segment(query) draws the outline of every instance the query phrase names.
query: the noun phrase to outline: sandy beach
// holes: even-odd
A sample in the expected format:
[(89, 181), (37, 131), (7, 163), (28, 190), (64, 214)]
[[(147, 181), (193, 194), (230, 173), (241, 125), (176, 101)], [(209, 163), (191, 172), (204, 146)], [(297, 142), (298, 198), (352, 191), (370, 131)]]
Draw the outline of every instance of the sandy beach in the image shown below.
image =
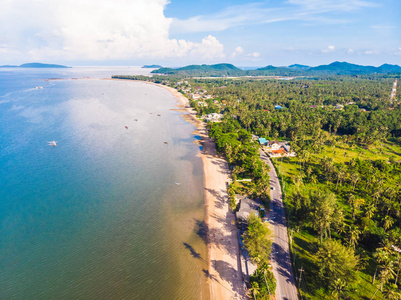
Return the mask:
[(217, 156), (215, 145), (208, 135), (205, 123), (197, 119), (195, 111), (189, 106), (189, 100), (175, 89), (167, 86), (156, 84), (170, 91), (179, 101), (178, 107), (183, 111), (185, 119), (193, 124), (198, 128), (196, 132), (201, 138), (202, 151), (201, 156), (203, 161), (206, 211), (206, 220), (208, 235), (208, 253), (209, 271), (204, 273), (209, 278), (210, 296), (211, 299), (246, 299), (243, 283), (237, 233), (234, 221), (234, 216), (229, 207), (227, 192), (227, 185), (229, 181), (229, 174), (227, 162), (223, 159)]

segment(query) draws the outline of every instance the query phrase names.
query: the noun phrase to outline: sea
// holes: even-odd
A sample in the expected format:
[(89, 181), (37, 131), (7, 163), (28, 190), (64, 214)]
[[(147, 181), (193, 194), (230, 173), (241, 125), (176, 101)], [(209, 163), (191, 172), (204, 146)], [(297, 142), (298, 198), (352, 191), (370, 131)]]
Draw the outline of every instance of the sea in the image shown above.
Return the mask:
[[(0, 68), (0, 299), (209, 299), (207, 280), (207, 246), (205, 242), (205, 214), (203, 172), (199, 146), (195, 143), (194, 126), (186, 122), (177, 108), (177, 99), (165, 89), (138, 81), (109, 80), (112, 75), (147, 75), (151, 70), (138, 67), (74, 67), (67, 69), (44, 69)], [(57, 146), (50, 145), (53, 140)]]

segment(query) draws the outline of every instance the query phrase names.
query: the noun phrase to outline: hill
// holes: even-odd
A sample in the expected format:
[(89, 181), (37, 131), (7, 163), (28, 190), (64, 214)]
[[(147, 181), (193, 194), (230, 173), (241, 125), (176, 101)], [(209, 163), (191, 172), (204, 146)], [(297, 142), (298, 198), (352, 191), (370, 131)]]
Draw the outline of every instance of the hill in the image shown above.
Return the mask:
[(401, 67), (397, 65), (384, 64), (384, 65), (378, 67), (370, 66), (365, 66), (344, 62), (340, 62), (336, 61), (328, 65), (322, 65), (308, 69), (314, 73), (322, 73), (342, 75), (368, 74), (372, 74), (377, 73), (381, 74), (390, 73), (396, 73), (401, 72)]
[(11, 65), (6, 65), (0, 66), (0, 67), (5, 68), (71, 68), (63, 65), (53, 64), (34, 63), (26, 63), (19, 66)]
[(163, 67), (159, 65), (145, 65), (141, 67), (144, 68), (155, 68), (156, 69), (157, 68), (158, 69)]
[(245, 71), (238, 68), (231, 64), (221, 63), (223, 64), (207, 65), (206, 64), (200, 65), (191, 65), (175, 69), (171, 68), (161, 68), (157, 70), (152, 71), (152, 73), (165, 74), (169, 74), (193, 76), (243, 76)]
[(159, 74), (177, 75), (186, 76), (213, 76), (217, 77), (232, 76), (310, 76), (333, 75), (355, 75), (376, 74), (401, 73), (401, 67), (397, 65), (385, 64), (378, 67), (370, 66), (365, 66), (337, 61), (327, 65), (322, 65), (315, 67), (310, 67), (305, 65), (295, 64), (285, 67), (277, 67), (270, 65), (254, 70), (242, 70), (231, 64), (199, 65), (191, 65), (179, 68), (162, 68), (152, 71), (152, 73)]

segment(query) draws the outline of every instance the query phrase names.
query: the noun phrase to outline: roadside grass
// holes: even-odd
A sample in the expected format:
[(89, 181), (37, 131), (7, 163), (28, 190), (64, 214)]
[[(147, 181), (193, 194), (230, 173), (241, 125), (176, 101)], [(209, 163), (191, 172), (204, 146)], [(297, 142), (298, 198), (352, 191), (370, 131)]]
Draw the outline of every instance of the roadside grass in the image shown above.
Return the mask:
[[(317, 237), (313, 235), (313, 228), (304, 228), (298, 231), (293, 233), (292, 243), (291, 247), (292, 251), (292, 263), (293, 261), (297, 282), (297, 288), (299, 285), (299, 280), (301, 267), (304, 271), (301, 280), (301, 293), (304, 299), (318, 300), (323, 299), (334, 299), (330, 287), (323, 286), (320, 280), (314, 256), (318, 249), (319, 241)], [(369, 259), (364, 269), (359, 271), (358, 273), (356, 282), (348, 285), (346, 290), (343, 295), (347, 297), (343, 299), (367, 299), (365, 300), (371, 299), (377, 288), (377, 285), (372, 284), (373, 275), (375, 268), (374, 260)], [(378, 290), (374, 298), (375, 299), (385, 299), (380, 290)], [(375, 284), (379, 284), (377, 280)]]
[(377, 159), (388, 161), (392, 157), (397, 161), (401, 160), (401, 147), (396, 143), (391, 141), (387, 141), (377, 146), (370, 148), (365, 148), (358, 146), (350, 146), (344, 143), (340, 142), (333, 146), (324, 145), (323, 151), (321, 153), (314, 155), (315, 158), (332, 157), (334, 162), (339, 163), (349, 162), (352, 158), (359, 158), (365, 160), (379, 160)]

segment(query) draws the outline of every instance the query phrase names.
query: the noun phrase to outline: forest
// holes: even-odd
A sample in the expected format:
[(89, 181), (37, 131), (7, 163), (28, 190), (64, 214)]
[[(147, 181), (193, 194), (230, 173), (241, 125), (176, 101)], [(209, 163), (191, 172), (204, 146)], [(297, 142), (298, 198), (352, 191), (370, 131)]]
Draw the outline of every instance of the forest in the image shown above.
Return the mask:
[[(272, 159), (280, 177), (289, 228), (290, 245), (294, 270), (298, 280), (302, 269), (302, 282), (297, 281), (301, 299), (401, 299), (400, 287), (401, 255), (401, 107), (400, 100), (390, 100), (391, 89), (395, 78), (401, 75), (375, 75), (353, 76), (324, 76), (313, 78), (294, 78), (290, 80), (247, 78), (221, 79), (187, 79), (186, 84), (178, 77), (155, 76), (147, 79), (176, 87), (189, 97), (191, 93), (212, 95), (203, 105), (192, 99), (191, 104), (197, 111), (200, 118), (206, 113), (217, 112), (224, 115), (222, 122), (208, 124), (209, 131), (216, 143), (217, 148), (226, 158), (232, 168), (234, 178), (252, 178), (253, 185), (242, 188), (242, 192), (254, 197), (261, 196), (268, 200), (268, 183), (267, 172), (258, 159), (258, 145), (251, 139), (252, 135), (273, 140), (287, 140), (298, 156)], [(265, 299), (266, 294), (257, 292), (255, 299)], [(258, 289), (256, 284), (251, 288)]]

